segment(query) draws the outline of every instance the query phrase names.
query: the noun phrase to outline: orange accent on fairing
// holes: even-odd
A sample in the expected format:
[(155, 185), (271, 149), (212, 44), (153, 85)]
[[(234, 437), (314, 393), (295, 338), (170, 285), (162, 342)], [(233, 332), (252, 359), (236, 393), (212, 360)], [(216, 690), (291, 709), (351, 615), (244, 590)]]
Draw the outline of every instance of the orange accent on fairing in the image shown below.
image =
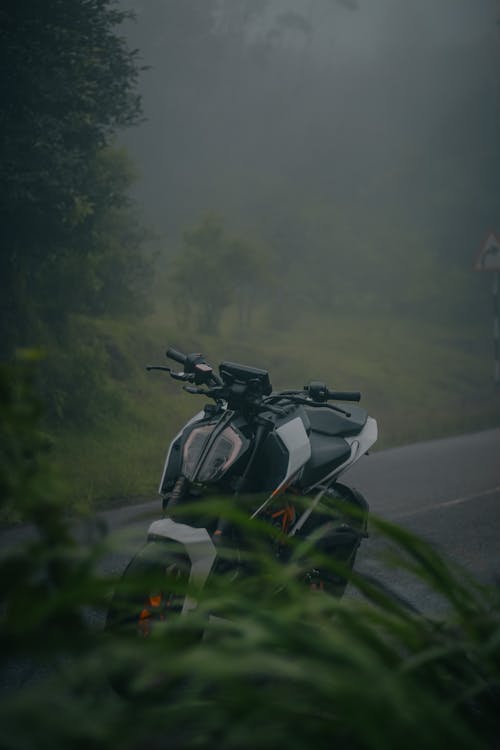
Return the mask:
[(283, 485), (285, 486), (279, 487), (273, 491), (271, 497), (274, 498), (285, 492), (288, 486), (289, 485)]
[(271, 518), (278, 518), (282, 515), (282, 530), (285, 534), (287, 532), (290, 526), (295, 520), (295, 509), (293, 505), (289, 504), (288, 505), (272, 514)]

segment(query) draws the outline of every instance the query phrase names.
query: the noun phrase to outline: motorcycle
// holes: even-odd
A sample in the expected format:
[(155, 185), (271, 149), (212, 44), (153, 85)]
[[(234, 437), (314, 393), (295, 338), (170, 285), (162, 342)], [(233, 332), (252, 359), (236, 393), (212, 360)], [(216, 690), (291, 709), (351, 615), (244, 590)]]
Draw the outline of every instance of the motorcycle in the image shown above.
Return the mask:
[[(129, 563), (116, 590), (107, 613), (107, 631), (149, 636), (157, 624), (175, 616), (186, 617), (198, 607), (193, 591), (201, 591), (211, 576), (230, 570), (232, 585), (250, 571), (244, 557), (245, 531), (224, 514), (181, 515), (194, 499), (197, 509), (214, 496), (225, 498), (226, 507), (244, 507), (249, 519), (265, 521), (273, 531), (269, 553), (286, 564), (295, 540), (310, 540), (315, 552), (339, 562), (341, 572), (304, 563), (300, 569), (304, 585), (341, 596), (348, 582), (344, 571), (352, 568), (359, 545), (367, 533), (368, 504), (360, 493), (337, 480), (370, 449), (377, 439), (377, 422), (358, 406), (350, 406), (348, 410), (333, 402), (359, 402), (361, 393), (331, 391), (324, 382), (313, 381), (300, 390), (273, 391), (267, 370), (226, 361), (221, 363), (217, 374), (200, 353), (186, 355), (170, 347), (166, 356), (182, 366), (181, 372), (158, 364), (146, 369), (163, 371), (184, 384), (184, 391), (212, 400), (186, 423), (169, 445), (159, 487), (164, 515), (150, 525), (145, 546)], [(127, 584), (149, 570), (157, 576), (147, 591), (135, 591)]]

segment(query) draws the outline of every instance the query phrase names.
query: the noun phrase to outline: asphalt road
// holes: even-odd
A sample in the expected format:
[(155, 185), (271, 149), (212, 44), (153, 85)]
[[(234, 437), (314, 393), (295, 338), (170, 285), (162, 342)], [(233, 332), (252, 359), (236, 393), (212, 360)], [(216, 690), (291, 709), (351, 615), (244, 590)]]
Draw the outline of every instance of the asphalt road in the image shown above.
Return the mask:
[[(377, 453), (360, 460), (342, 479), (362, 491), (369, 501), (372, 513), (399, 524), (432, 543), (448, 558), (459, 564), (483, 583), (500, 583), (500, 428), (479, 433), (415, 444)], [(388, 567), (381, 562), (382, 541), (375, 533), (362, 546), (358, 554), (357, 569), (370, 573), (401, 594), (419, 609), (428, 613), (440, 609), (441, 603), (421, 584), (397, 570)]]

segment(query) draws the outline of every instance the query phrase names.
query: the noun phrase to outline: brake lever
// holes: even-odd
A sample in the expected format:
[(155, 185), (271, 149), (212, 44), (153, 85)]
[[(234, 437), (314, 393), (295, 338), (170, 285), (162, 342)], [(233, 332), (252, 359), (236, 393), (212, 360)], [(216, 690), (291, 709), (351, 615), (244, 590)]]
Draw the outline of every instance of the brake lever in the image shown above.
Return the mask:
[(188, 385), (183, 386), (183, 388), (187, 393), (194, 395), (201, 395), (218, 400), (224, 396), (218, 391), (222, 390), (219, 387), (207, 389)]
[(171, 373), (171, 368), (164, 366), (149, 365), (144, 368), (148, 371), (157, 370), (163, 371)]

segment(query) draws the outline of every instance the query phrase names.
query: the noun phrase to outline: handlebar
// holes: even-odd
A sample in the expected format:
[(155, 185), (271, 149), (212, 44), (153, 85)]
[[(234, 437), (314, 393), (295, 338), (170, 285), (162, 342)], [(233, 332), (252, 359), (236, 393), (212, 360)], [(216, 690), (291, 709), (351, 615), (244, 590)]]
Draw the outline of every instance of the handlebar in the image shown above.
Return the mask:
[(166, 356), (171, 359), (183, 365), (187, 362), (187, 356), (181, 352), (171, 347), (169, 347), (166, 352)]
[[(182, 365), (184, 369), (183, 373), (171, 373), (172, 377), (181, 380), (187, 380), (195, 385), (216, 386), (205, 391), (193, 388), (187, 388), (188, 392), (195, 393), (201, 393), (214, 398), (225, 398), (226, 394), (222, 391), (231, 381), (227, 381), (221, 371), (222, 379), (214, 373), (211, 367), (207, 364), (202, 355), (198, 353), (186, 354), (170, 346), (166, 352), (166, 356)], [(267, 399), (263, 399), (267, 404), (271, 401), (284, 397), (294, 401), (306, 393), (308, 399), (316, 405), (325, 404), (329, 400), (355, 402), (359, 402), (361, 398), (361, 393), (357, 391), (330, 391), (324, 382), (312, 381), (301, 391), (285, 391), (273, 394)], [(243, 366), (231, 365), (233, 369), (238, 367), (246, 372), (252, 369)], [(258, 375), (263, 374), (268, 378), (266, 372), (255, 371)], [(226, 363), (228, 368), (231, 363)]]
[(304, 390), (313, 401), (323, 403), (329, 400), (350, 401), (360, 402), (361, 397), (361, 392), (344, 392), (330, 391), (324, 382), (318, 381), (311, 381), (308, 385), (304, 386)]
[(196, 384), (194, 385), (211, 385), (222, 386), (222, 380), (213, 372), (213, 368), (207, 363), (202, 354), (198, 353), (185, 354), (175, 348), (169, 347), (166, 352), (166, 356), (182, 365), (184, 372), (180, 373), (175, 373), (171, 372), (171, 376), (175, 379), (180, 380), (187, 380)]

